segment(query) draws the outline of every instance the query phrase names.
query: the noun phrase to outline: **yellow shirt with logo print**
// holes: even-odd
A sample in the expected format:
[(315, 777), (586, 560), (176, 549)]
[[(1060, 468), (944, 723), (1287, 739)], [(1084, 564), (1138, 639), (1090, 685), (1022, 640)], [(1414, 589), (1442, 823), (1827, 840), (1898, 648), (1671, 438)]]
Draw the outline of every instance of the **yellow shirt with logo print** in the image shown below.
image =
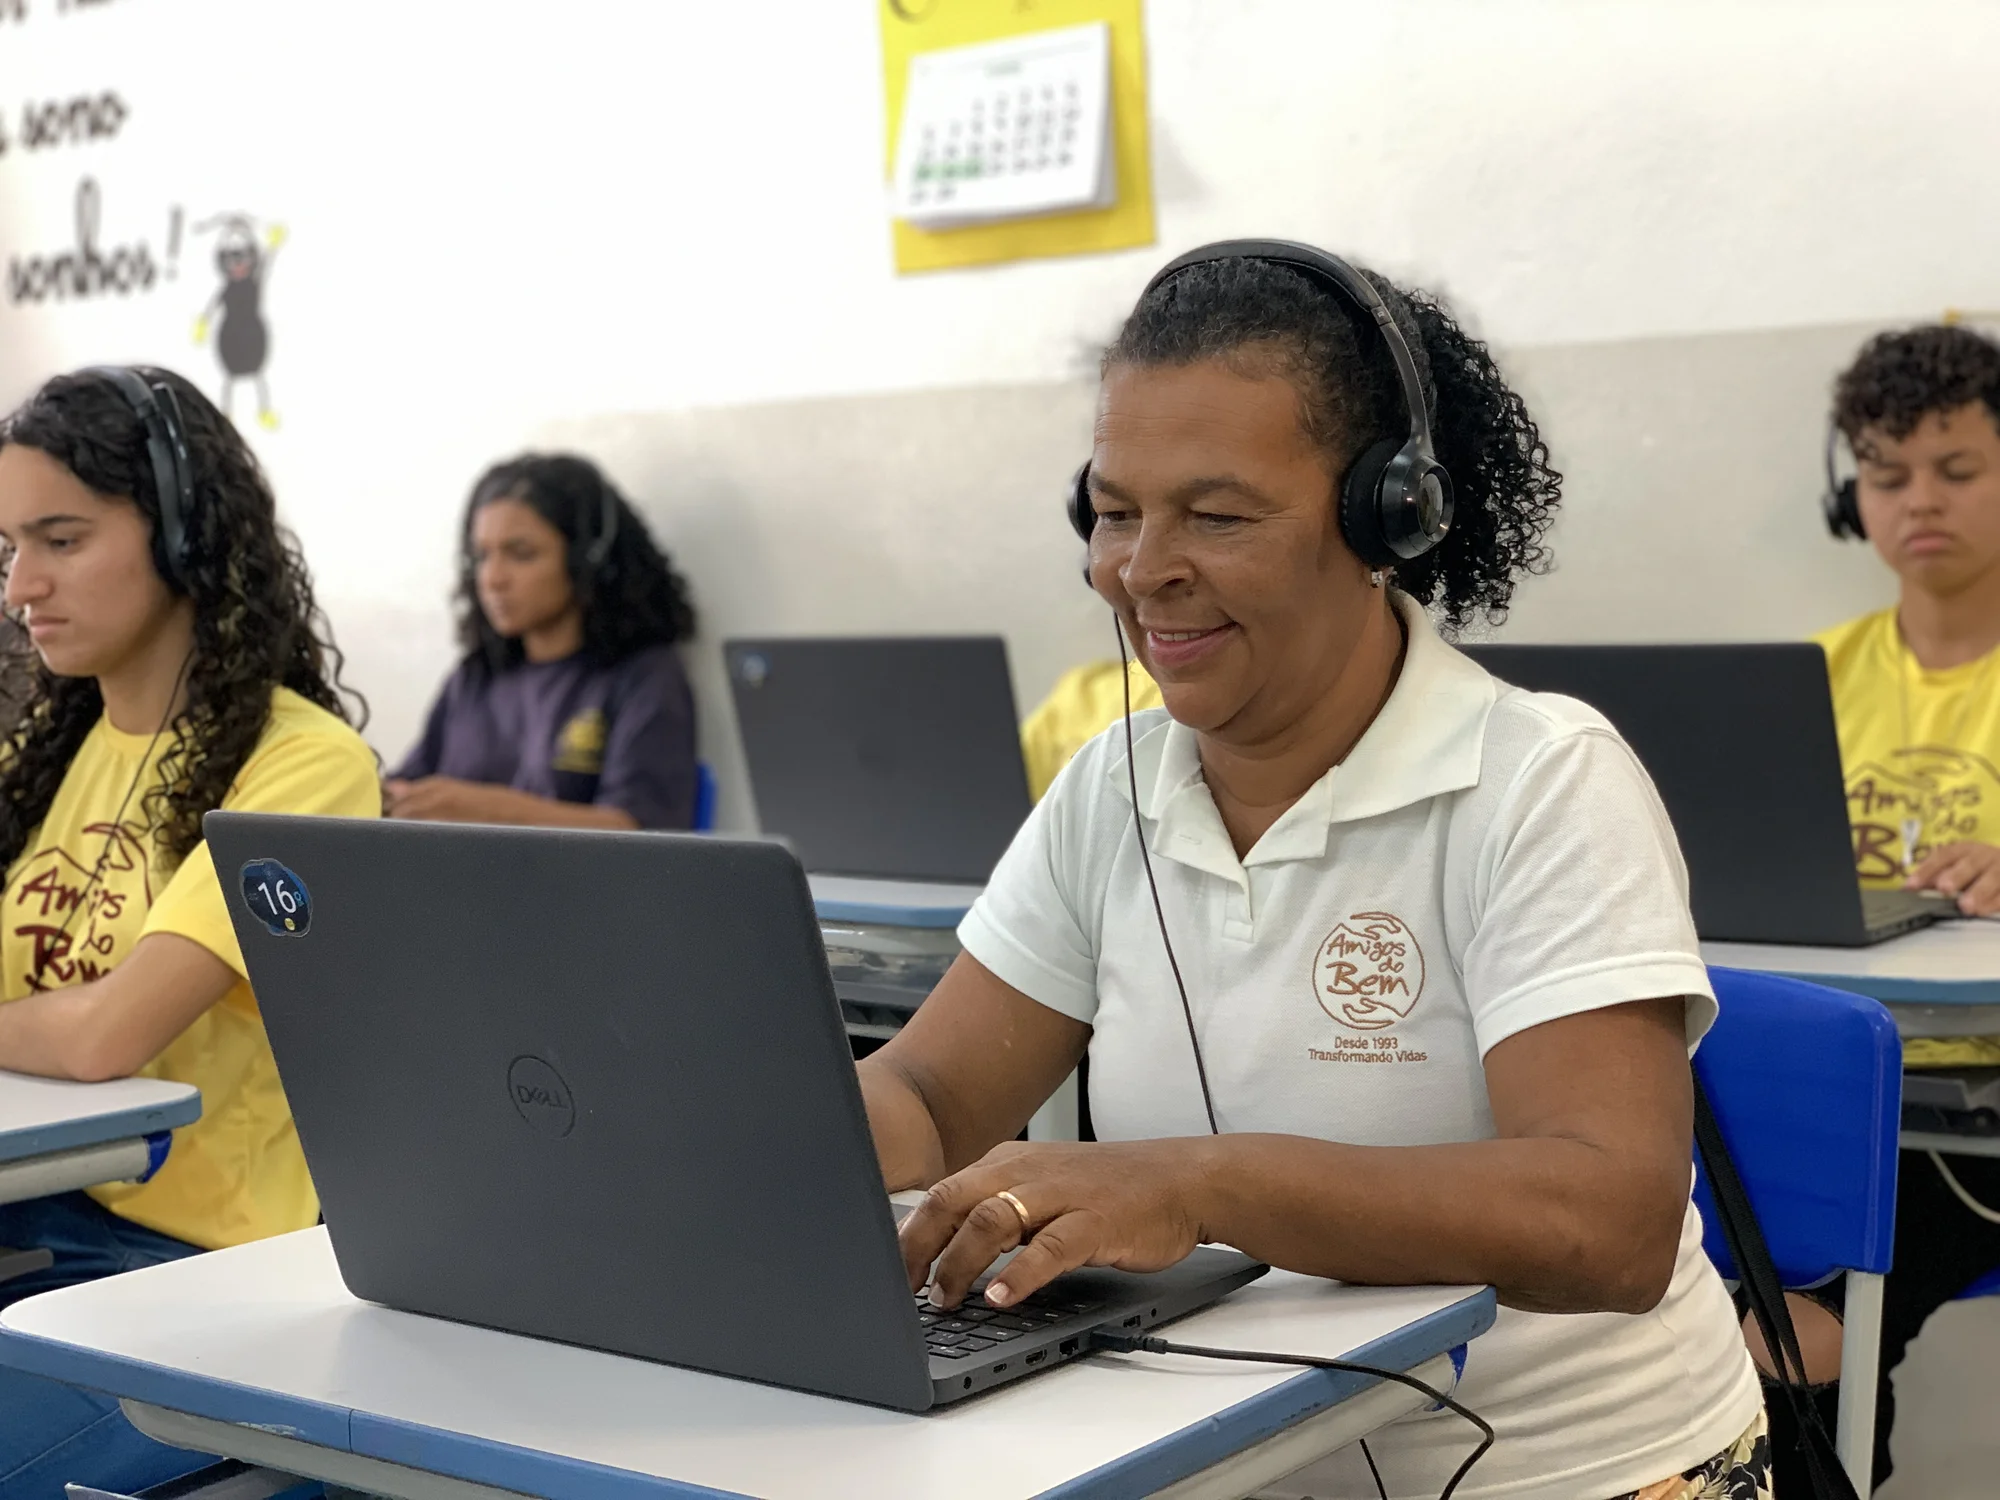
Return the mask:
[[(1944, 844), (1966, 841), (2000, 845), (2000, 649), (1954, 668), (1925, 670), (1902, 640), (1894, 607), (1859, 617), (1813, 637), (1827, 655), (1858, 880), (1867, 888), (1900, 888), (1911, 866)], [(1906, 1062), (1914, 1066), (2000, 1065), (2000, 1038), (1912, 1040), (1905, 1045)], [(1910, 851), (1904, 848), (1906, 822), (1915, 836)]]
[[(207, 844), (200, 844), (175, 868), (164, 863), (143, 803), (171, 738), (122, 732), (101, 716), (74, 757), (41, 825), (31, 834), (0, 889), (0, 1003), (97, 978), (124, 960), (143, 937), (169, 932), (193, 941), (224, 961), (239, 976), (233, 986), (140, 1073), (194, 1085), (202, 1092), (202, 1118), (176, 1132), (165, 1164), (147, 1184), (110, 1184), (90, 1191), (101, 1204), (133, 1222), (204, 1248), (221, 1248), (313, 1225), (319, 1208)], [(373, 817), (381, 813), (379, 774), (373, 754), (352, 727), (288, 689), (274, 690), (269, 722), (221, 804), (235, 810)]]

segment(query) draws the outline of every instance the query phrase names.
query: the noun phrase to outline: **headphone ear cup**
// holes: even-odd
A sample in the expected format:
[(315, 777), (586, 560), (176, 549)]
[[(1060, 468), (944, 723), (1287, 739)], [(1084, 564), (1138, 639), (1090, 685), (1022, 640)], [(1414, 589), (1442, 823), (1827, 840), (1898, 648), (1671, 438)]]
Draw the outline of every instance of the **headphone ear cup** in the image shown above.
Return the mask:
[(1859, 510), (1857, 481), (1850, 477), (1835, 484), (1824, 499), (1825, 516), (1829, 530), (1836, 539), (1866, 540), (1866, 535)]
[(1096, 520), (1095, 512), (1089, 497), (1088, 487), (1089, 463), (1085, 462), (1078, 470), (1072, 481), (1067, 502), (1067, 514), (1072, 528), (1083, 541), (1088, 543)]
[(1342, 534), (1351, 550), (1370, 568), (1389, 568), (1399, 560), (1390, 549), (1383, 531), (1380, 501), (1380, 485), (1389, 464), (1403, 448), (1401, 440), (1383, 440), (1364, 451), (1351, 465), (1341, 487), (1340, 520)]

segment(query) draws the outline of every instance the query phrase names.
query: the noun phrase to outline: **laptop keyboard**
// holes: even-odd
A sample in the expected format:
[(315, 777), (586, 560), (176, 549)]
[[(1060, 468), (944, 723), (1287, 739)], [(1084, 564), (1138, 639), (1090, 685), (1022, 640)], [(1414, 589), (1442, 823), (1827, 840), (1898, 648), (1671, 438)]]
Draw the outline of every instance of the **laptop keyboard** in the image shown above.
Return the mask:
[(917, 1296), (916, 1308), (929, 1354), (948, 1359), (963, 1359), (1002, 1347), (1029, 1334), (1102, 1311), (1106, 1303), (1082, 1300), (1045, 1289), (1006, 1309), (993, 1308), (979, 1299), (983, 1288), (976, 1288), (959, 1309), (940, 1309), (931, 1306), (926, 1296)]

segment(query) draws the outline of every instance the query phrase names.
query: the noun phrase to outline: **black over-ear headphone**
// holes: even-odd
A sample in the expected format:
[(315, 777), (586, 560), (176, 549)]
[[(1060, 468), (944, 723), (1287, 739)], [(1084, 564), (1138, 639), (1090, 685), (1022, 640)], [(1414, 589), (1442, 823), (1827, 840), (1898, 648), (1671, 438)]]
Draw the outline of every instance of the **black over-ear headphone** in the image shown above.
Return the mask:
[(191, 594), (191, 541), (188, 525), (196, 504), (192, 462), (181, 410), (171, 385), (124, 366), (98, 366), (81, 372), (103, 378), (119, 393), (142, 422), (161, 514), (153, 538), (153, 560), (161, 577), (182, 594)]
[[(1452, 521), (1454, 502), (1450, 477), (1435, 455), (1428, 404), (1411, 350), (1377, 288), (1364, 276), (1337, 256), (1308, 245), (1284, 240), (1250, 239), (1216, 242), (1178, 256), (1151, 279), (1146, 294), (1191, 265), (1226, 259), (1256, 259), (1298, 270), (1371, 316), (1393, 359), (1409, 419), (1408, 435), (1375, 442), (1352, 463), (1340, 487), (1340, 526), (1348, 545), (1370, 568), (1385, 569), (1422, 556), (1443, 541)], [(1077, 473), (1068, 498), (1068, 519), (1086, 543), (1097, 520), (1088, 492), (1088, 462)]]
[(609, 481), (599, 472), (597, 476), (599, 495), (598, 517), (594, 533), (588, 539), (578, 538), (581, 573), (585, 578), (594, 578), (608, 560), (617, 537), (620, 525), (620, 505)]
[(1836, 452), (1840, 436), (1838, 425), (1829, 423), (1824, 450), (1824, 470), (1825, 484), (1822, 500), (1824, 518), (1831, 534), (1837, 539), (1866, 539), (1859, 507), (1857, 479), (1853, 477), (1838, 479), (1836, 473)]
[[(592, 466), (586, 465), (596, 477), (598, 504), (595, 526), (586, 528), (583, 517), (578, 518), (579, 535), (569, 542), (570, 572), (580, 581), (587, 582), (600, 572), (608, 560), (618, 537), (621, 521), (620, 507), (617, 497), (608, 480)], [(472, 566), (469, 516), (466, 527), (465, 565)], [(496, 500), (511, 491), (502, 491), (489, 496)]]

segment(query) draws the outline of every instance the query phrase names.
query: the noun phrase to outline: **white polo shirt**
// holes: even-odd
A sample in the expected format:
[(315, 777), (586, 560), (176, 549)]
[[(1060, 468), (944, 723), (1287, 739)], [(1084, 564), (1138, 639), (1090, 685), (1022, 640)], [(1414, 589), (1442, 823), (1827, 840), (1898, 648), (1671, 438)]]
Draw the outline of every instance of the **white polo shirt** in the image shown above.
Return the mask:
[[(1507, 687), (1439, 639), (1419, 605), (1396, 596), (1410, 636), (1402, 673), (1383, 710), (1356, 746), (1238, 859), (1201, 774), (1195, 734), (1157, 709), (1134, 717), (1134, 766), (1161, 899), (1189, 994), (1220, 1127), (1385, 1147), (1475, 1141), (1496, 1135), (1481, 1060), (1498, 1041), (1545, 1021), (1633, 1000), (1686, 995), (1691, 1048), (1714, 1018), (1714, 1002), (1686, 905), (1686, 876), (1666, 814), (1639, 763), (1601, 715), (1574, 700)], [(1191, 1050), (1135, 839), (1121, 725), (1081, 750), (1020, 831), (958, 933), (967, 953), (1039, 1003), (1090, 1024), (1090, 1114), (1100, 1140), (1190, 1136), (1208, 1131)], [(1501, 1309), (1496, 1327), (1472, 1344), (1458, 1396), (1496, 1426), (1500, 1438), (1460, 1495), (1602, 1500), (1693, 1468), (1727, 1446), (1752, 1422), (1762, 1399), (1727, 1293), (1702, 1251), (1699, 1215), (1690, 1203), (1671, 1287), (1652, 1313), (1551, 1315)], [(1477, 1437), (1462, 1418), (1439, 1412), (1404, 1420), (1370, 1441), (1393, 1495), (1435, 1496)], [(1268, 1492), (1319, 1497), (1374, 1495), (1373, 1484), (1350, 1450)]]

